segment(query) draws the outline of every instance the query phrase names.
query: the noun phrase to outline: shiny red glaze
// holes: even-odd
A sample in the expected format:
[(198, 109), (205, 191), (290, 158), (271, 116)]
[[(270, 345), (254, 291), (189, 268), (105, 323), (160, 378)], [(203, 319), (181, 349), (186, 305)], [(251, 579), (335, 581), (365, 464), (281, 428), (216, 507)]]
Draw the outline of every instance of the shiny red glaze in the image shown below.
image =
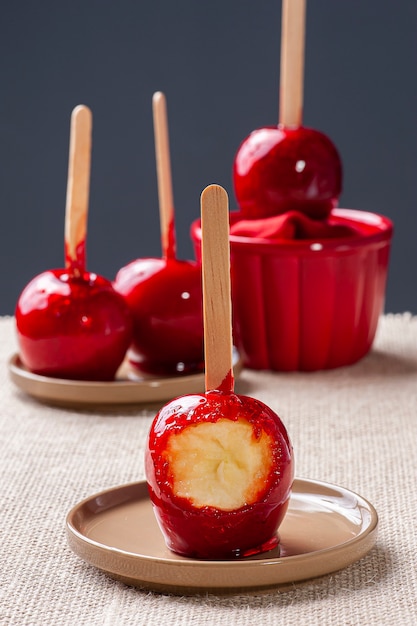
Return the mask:
[(114, 284), (115, 289), (123, 295), (133, 315), (134, 327), (132, 350), (130, 352), (132, 362), (144, 370), (162, 375), (193, 372), (203, 369), (204, 356), (203, 347), (203, 325), (201, 269), (195, 262), (177, 260), (172, 258), (147, 258), (135, 260), (118, 271)]
[[(175, 552), (190, 557), (208, 559), (225, 559), (259, 552), (266, 546), (276, 545), (276, 534), (287, 510), (294, 473), (293, 452), (291, 443), (285, 427), (277, 414), (260, 401), (249, 397), (215, 390), (202, 394), (184, 396), (170, 402), (161, 409), (155, 418), (149, 433), (145, 454), (145, 466), (150, 495), (156, 516), (168, 547)], [(240, 418), (245, 419), (252, 424), (255, 432), (263, 430), (270, 435), (276, 443), (270, 480), (257, 502), (232, 511), (225, 511), (210, 507), (196, 508), (188, 499), (175, 496), (172, 490), (172, 478), (169, 465), (163, 455), (169, 436), (184, 429), (193, 424), (228, 419), (235, 421)]]
[(339, 155), (334, 145), (327, 136), (320, 132), (309, 128), (301, 127), (294, 129), (272, 126), (253, 131), (241, 144), (234, 159), (233, 174), (235, 194), (240, 209), (244, 218), (262, 218), (284, 213), (291, 210), (300, 211), (316, 219), (324, 219), (337, 204), (342, 188), (342, 167)]
[[(358, 234), (347, 237), (329, 238), (321, 241), (311, 240), (295, 240), (281, 241), (234, 236), (230, 235), (234, 342), (241, 354), (246, 367), (282, 371), (302, 370), (307, 371), (334, 368), (354, 363), (367, 354), (373, 343), (380, 315), (383, 311), (393, 225), (388, 218), (374, 213), (336, 208), (331, 215), (334, 224), (354, 227)], [(191, 228), (197, 260), (201, 253), (201, 222), (196, 219)], [(239, 220), (241, 215), (231, 213), (231, 220)]]
[(44, 272), (33, 279), (24, 289), (18, 300), (15, 313), (20, 356), (24, 365), (31, 371), (37, 374), (68, 379), (101, 380), (111, 380), (122, 362), (131, 341), (132, 331), (132, 323), (130, 311), (123, 299), (113, 288), (109, 280), (91, 273), (85, 273), (79, 277), (72, 276), (66, 269), (57, 269)]

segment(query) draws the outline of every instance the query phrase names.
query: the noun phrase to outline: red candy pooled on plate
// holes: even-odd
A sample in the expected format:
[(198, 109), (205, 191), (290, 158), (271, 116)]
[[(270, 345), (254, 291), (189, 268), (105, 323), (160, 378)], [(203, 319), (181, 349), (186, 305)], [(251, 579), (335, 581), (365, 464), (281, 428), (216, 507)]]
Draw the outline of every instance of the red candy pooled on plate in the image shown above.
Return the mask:
[(235, 394), (232, 366), (232, 350), (228, 206), (227, 195), (221, 187), (212, 184), (203, 192), (201, 201), (202, 221), (202, 252), (204, 317), (205, 369), (206, 393), (184, 396), (171, 401), (159, 411), (150, 429), (145, 454), (146, 476), (155, 513), (167, 545), (171, 550), (189, 557), (207, 559), (224, 559), (255, 554), (275, 548), (279, 541), (277, 531), (287, 511), (293, 478), (293, 458), (292, 447), (286, 430), (278, 415), (259, 400)]
[(65, 249), (66, 267), (44, 272), (34, 278), (24, 289), (17, 302), (15, 317), (20, 356), (23, 364), (34, 373), (47, 376), (79, 380), (112, 380), (124, 358), (132, 337), (132, 321), (130, 312), (122, 297), (114, 289), (109, 280), (85, 270), (85, 248), (89, 185), (92, 119), (90, 110), (84, 106), (77, 106), (72, 113), (69, 170), (66, 215)]
[(194, 261), (177, 260), (176, 255), (173, 192), (172, 187), (166, 102), (164, 94), (158, 92), (153, 95), (153, 106), (161, 232), (163, 258), (147, 258), (135, 260), (119, 270), (114, 281), (114, 287), (125, 299), (133, 315), (134, 328), (132, 345), (128, 355), (131, 363), (141, 370), (158, 375), (186, 374), (200, 371), (204, 368), (201, 269)]

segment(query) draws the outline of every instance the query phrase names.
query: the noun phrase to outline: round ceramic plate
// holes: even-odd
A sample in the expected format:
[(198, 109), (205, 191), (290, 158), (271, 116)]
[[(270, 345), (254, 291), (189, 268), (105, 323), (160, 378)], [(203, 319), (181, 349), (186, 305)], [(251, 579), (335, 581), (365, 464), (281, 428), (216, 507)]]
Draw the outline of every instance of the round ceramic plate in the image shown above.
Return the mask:
[(280, 529), (280, 548), (254, 557), (225, 561), (208, 561), (189, 559), (176, 555), (167, 548), (155, 518), (145, 482), (126, 485), (96, 494), (76, 505), (67, 515), (67, 536), (70, 547), (82, 559), (113, 577), (128, 584), (166, 593), (192, 594), (201, 592), (224, 593), (264, 589), (318, 577), (343, 568), (363, 557), (376, 542), (378, 518), (374, 507), (360, 496), (346, 489), (326, 483), (302, 479), (295, 479), (288, 511)]
[[(18, 354), (14, 354), (9, 361), (9, 373), (12, 381), (22, 390), (36, 399), (57, 405), (87, 407), (102, 405), (139, 404), (163, 402), (182, 395), (193, 393), (201, 393), (205, 391), (205, 383), (204, 372), (190, 375), (179, 375), (175, 377), (164, 377), (158, 378), (139, 374), (125, 362), (117, 373), (115, 381), (109, 382), (80, 381), (55, 378), (34, 374), (26, 369), (23, 365)], [(237, 379), (242, 367), (241, 359), (235, 349), (233, 358), (234, 364), (234, 374)]]

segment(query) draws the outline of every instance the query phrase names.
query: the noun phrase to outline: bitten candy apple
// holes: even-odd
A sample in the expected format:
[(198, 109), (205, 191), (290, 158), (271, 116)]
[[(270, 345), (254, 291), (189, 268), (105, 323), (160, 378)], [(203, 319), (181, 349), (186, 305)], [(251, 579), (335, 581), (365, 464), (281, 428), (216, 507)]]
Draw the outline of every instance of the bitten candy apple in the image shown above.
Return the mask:
[(230, 392), (213, 390), (200, 395), (189, 395), (172, 401), (160, 410), (151, 427), (146, 450), (146, 475), (156, 516), (169, 548), (177, 553), (190, 557), (208, 559), (225, 559), (253, 554), (274, 548), (278, 542), (277, 530), (287, 510), (293, 477), (292, 447), (286, 430), (278, 415), (260, 401)]
[(201, 199), (203, 300), (204, 306), (205, 393), (184, 396), (171, 401), (158, 412), (150, 429), (145, 454), (145, 469), (151, 498), (156, 516), (168, 547), (179, 554), (201, 559), (225, 559), (253, 554), (271, 549), (278, 544), (277, 531), (287, 509), (293, 477), (292, 447), (285, 428), (278, 415), (260, 401), (235, 393), (232, 363), (232, 344), (228, 199), (225, 190), (216, 185), (211, 185), (203, 191)]

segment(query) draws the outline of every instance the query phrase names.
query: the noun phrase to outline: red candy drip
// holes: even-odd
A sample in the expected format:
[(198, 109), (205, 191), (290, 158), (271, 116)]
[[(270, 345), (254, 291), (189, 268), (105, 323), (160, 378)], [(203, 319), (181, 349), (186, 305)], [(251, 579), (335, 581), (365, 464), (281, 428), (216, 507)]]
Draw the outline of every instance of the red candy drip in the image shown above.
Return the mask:
[(85, 273), (86, 263), (86, 243), (85, 239), (78, 243), (75, 252), (75, 257), (69, 253), (67, 241), (65, 244), (65, 266), (69, 272), (75, 276), (81, 276)]
[(176, 259), (176, 243), (175, 224), (174, 217), (170, 221), (168, 229), (168, 233), (166, 249), (164, 253), (165, 258), (170, 259)]
[(218, 389), (219, 391), (226, 392), (233, 392), (234, 388), (234, 379), (233, 372), (231, 369), (223, 380)]

